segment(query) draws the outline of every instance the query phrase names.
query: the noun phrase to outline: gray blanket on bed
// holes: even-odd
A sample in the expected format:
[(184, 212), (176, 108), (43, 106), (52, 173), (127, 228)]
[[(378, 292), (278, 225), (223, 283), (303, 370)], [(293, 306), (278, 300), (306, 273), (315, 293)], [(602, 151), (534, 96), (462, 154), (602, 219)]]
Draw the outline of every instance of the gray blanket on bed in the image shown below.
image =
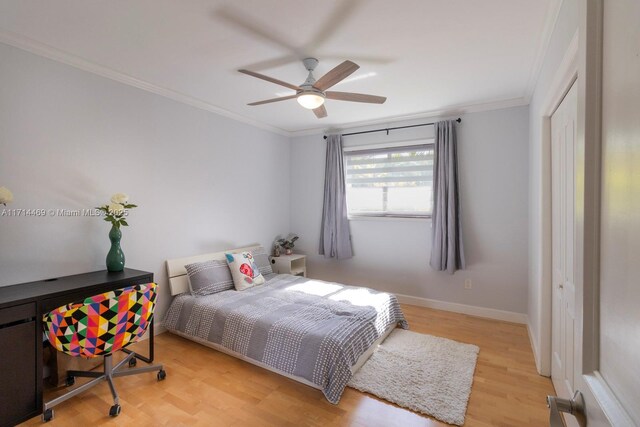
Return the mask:
[(283, 274), (272, 276), (265, 284), (241, 292), (230, 290), (206, 296), (195, 297), (189, 294), (183, 294), (174, 298), (163, 324), (170, 331), (175, 331), (216, 344), (289, 374), (303, 378), (320, 387), (329, 402), (337, 404), (352, 374), (351, 368), (363, 353), (392, 325), (396, 324), (406, 329), (407, 324), (395, 295), (364, 288), (354, 287)]

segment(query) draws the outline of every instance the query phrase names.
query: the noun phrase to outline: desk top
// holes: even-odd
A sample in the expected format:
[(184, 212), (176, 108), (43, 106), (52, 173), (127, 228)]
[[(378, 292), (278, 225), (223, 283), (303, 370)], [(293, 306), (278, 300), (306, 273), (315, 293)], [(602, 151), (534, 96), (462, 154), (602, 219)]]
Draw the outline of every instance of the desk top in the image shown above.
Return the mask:
[(104, 270), (38, 281), (0, 287), (0, 307), (25, 303), (58, 296), (68, 293), (81, 290), (89, 291), (94, 287), (99, 288), (104, 285), (121, 283), (126, 286), (128, 282), (150, 276), (153, 277), (153, 273), (149, 272), (126, 268), (121, 272), (109, 272)]

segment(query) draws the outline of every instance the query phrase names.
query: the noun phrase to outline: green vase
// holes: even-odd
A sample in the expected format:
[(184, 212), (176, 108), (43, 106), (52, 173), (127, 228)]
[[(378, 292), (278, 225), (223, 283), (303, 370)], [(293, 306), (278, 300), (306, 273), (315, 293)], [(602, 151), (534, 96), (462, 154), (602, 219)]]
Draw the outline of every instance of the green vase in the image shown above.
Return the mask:
[(111, 242), (111, 247), (107, 255), (106, 260), (106, 264), (108, 272), (119, 272), (124, 270), (125, 262), (125, 257), (123, 252), (120, 246), (120, 242), (122, 235), (121, 230), (113, 225), (109, 233), (109, 238)]

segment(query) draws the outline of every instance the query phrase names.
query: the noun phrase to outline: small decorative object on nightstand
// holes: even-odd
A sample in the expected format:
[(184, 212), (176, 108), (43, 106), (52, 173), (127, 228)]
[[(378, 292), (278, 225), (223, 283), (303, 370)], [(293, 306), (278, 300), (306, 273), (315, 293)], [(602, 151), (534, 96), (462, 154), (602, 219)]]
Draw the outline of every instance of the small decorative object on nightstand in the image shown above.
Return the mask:
[(272, 266), (274, 273), (281, 274), (288, 274), (306, 277), (306, 256), (301, 254), (293, 254), (289, 255), (282, 255), (271, 259)]
[(287, 238), (281, 238), (276, 241), (276, 244), (280, 246), (285, 249), (285, 254), (288, 255), (292, 255), (292, 251), (295, 245), (296, 240), (300, 239), (299, 238), (296, 234), (291, 233)]

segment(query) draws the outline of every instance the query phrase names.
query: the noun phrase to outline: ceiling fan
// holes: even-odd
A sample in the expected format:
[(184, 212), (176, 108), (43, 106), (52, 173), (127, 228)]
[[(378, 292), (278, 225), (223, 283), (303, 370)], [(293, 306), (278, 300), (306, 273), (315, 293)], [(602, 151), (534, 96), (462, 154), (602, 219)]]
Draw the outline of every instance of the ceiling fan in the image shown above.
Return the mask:
[(381, 104), (386, 101), (386, 97), (364, 94), (348, 92), (329, 91), (327, 90), (346, 78), (358, 69), (358, 65), (351, 61), (344, 61), (317, 80), (313, 77), (313, 72), (319, 61), (314, 58), (306, 58), (302, 61), (309, 73), (305, 82), (298, 86), (258, 73), (243, 69), (239, 70), (239, 72), (295, 90), (296, 94), (249, 103), (248, 105), (253, 106), (287, 100), (295, 98), (302, 107), (313, 110), (317, 118), (323, 118), (327, 116), (327, 112), (324, 105), (325, 99), (366, 103)]

